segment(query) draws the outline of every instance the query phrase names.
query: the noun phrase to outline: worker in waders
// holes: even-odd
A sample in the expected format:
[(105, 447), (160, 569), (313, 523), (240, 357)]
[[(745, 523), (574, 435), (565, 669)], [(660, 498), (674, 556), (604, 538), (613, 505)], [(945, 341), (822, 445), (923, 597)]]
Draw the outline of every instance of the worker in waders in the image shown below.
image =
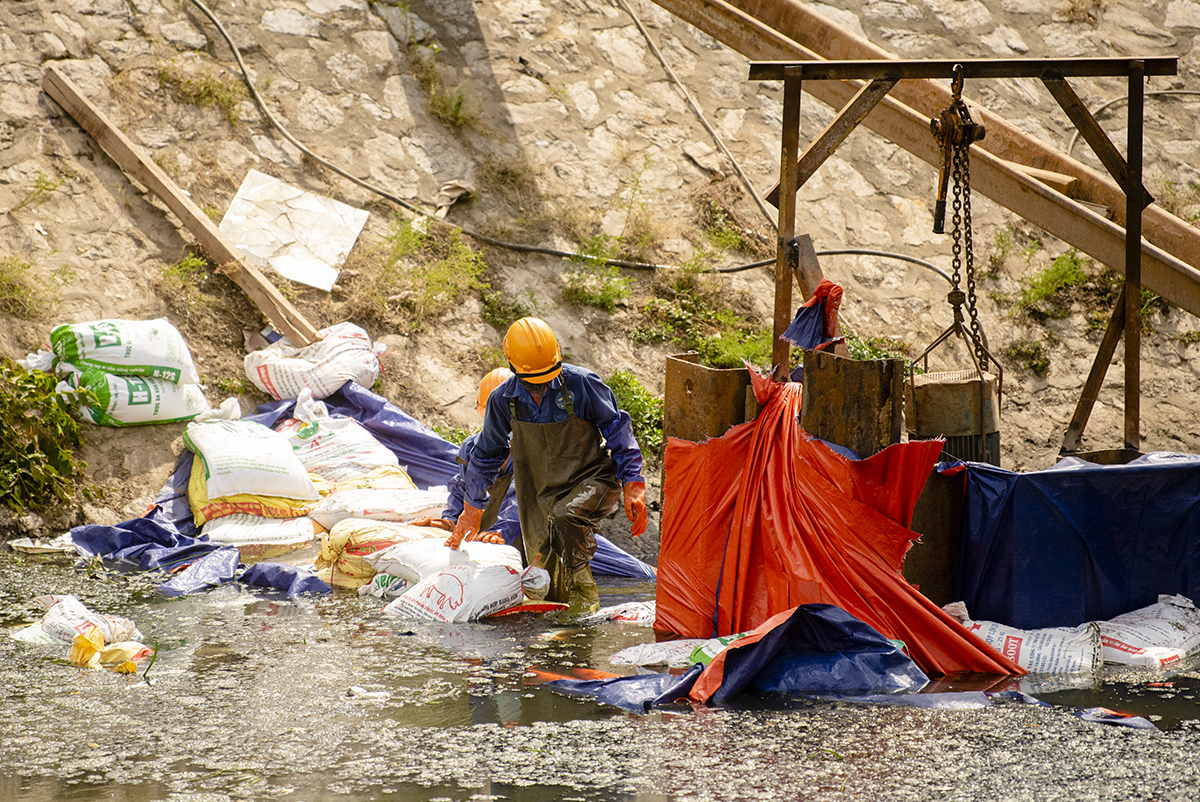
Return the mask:
[[(498, 473), (498, 478), (489, 488), (489, 502), (481, 517), (479, 531), (468, 537), (467, 541), (479, 541), (498, 544), (515, 541), (520, 535), (520, 525), (514, 505), (501, 511), (512, 477), (511, 460), (506, 459)], [(459, 472), (447, 482), (448, 495), (447, 504), (440, 517), (424, 516), (409, 522), (415, 526), (432, 526), (452, 532), (464, 508), (466, 497), (466, 467), (480, 434), (476, 433), (466, 438), (460, 447), (456, 460), (459, 466)], [(493, 391), (514, 374), (507, 368), (496, 368), (484, 376), (479, 385), (477, 396), (477, 410), (481, 418), (485, 417), (487, 401)]]
[(466, 471), (467, 501), (447, 544), (454, 549), (478, 530), (491, 487), (511, 449), (525, 563), (545, 568), (552, 576), (548, 600), (568, 603), (567, 614), (572, 617), (596, 611), (600, 598), (588, 563), (596, 549), (595, 533), (601, 520), (614, 513), (623, 502), (634, 536), (644, 533), (647, 522), (641, 452), (635, 440), (629, 415), (618, 408), (614, 392), (592, 371), (562, 362), (557, 339), (548, 324), (537, 318), (526, 317), (510, 326), (501, 345), (515, 375), (498, 386), (488, 399), (483, 429), (474, 445)]

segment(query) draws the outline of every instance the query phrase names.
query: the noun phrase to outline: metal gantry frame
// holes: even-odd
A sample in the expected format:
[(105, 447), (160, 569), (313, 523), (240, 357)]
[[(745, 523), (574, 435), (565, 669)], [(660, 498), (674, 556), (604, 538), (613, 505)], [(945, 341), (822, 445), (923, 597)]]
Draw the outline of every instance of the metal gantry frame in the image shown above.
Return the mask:
[[(780, 181), (766, 196), (778, 209), (778, 242), (775, 278), (773, 362), (778, 380), (787, 377), (789, 346), (781, 337), (792, 318), (792, 275), (798, 260), (796, 242), (796, 196), (801, 187), (901, 80), (955, 79), (1032, 78), (1040, 79), (1125, 193), (1126, 211), (1123, 292), (1115, 307), (1064, 438), (1063, 453), (1078, 453), (1081, 437), (1118, 341), (1125, 336), (1124, 450), (1136, 452), (1140, 449), (1141, 214), (1153, 199), (1142, 184), (1145, 77), (1176, 75), (1176, 57), (1134, 58), (949, 60), (787, 61), (751, 62), (750, 80), (782, 80), (784, 88)], [(1127, 158), (1123, 157), (1066, 80), (1073, 77), (1123, 77), (1129, 84)], [(862, 80), (867, 82), (801, 154), (800, 147), (800, 105), (803, 80)]]

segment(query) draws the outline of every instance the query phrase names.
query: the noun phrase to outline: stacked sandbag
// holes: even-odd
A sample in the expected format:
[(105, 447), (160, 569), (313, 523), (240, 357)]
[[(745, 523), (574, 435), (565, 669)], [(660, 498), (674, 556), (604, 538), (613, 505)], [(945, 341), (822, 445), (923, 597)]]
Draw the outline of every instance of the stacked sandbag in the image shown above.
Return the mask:
[(307, 387), (316, 399), (322, 399), (337, 391), (346, 381), (353, 381), (366, 388), (373, 386), (380, 373), (379, 355), (387, 346), (373, 345), (366, 331), (349, 322), (343, 322), (317, 332), (321, 339), (303, 348), (296, 347), (286, 336), (263, 349), (249, 353), (244, 360), (245, 371), (251, 382), (277, 400), (295, 398)]
[(189, 499), (197, 526), (215, 519), (238, 513), (271, 518), (294, 518), (303, 516), (320, 497), (317, 488), (297, 456), (286, 436), (256, 422), (237, 420), (212, 419), (189, 424), (184, 435), (184, 443), (195, 455), (189, 489)]
[(1200, 612), (1192, 601), (1185, 596), (1162, 594), (1156, 603), (1106, 621), (1098, 622), (1105, 662), (1162, 669), (1174, 667), (1200, 651)]
[(438, 515), (447, 504), (448, 490), (444, 487), (434, 487), (427, 490), (418, 490), (404, 471), (397, 466), (381, 466), (363, 475), (322, 489), (325, 495), (308, 513), (311, 518), (326, 529), (331, 530), (342, 520), (353, 518), (383, 521), (403, 522), (427, 515)]
[(512, 546), (475, 541), (462, 543), (459, 549), (453, 550), (444, 544), (446, 532), (432, 529), (434, 536), (397, 544), (368, 556), (366, 560), (377, 573), (400, 577), (414, 585), (424, 579), (451, 566), (471, 561), (483, 565), (497, 565), (506, 566), (520, 572), (523, 568), (521, 556), (518, 550)]
[[(373, 581), (377, 572), (369, 561), (373, 555), (396, 545), (437, 536), (439, 532), (426, 527), (416, 527), (401, 523), (357, 518), (348, 518), (339, 522), (323, 535), (321, 549), (314, 563), (318, 576), (332, 586), (357, 589)], [(380, 581), (389, 591), (400, 592), (412, 583), (406, 578), (395, 578), (399, 581)], [(440, 532), (439, 545), (444, 538), (445, 532)]]
[(166, 320), (161, 318), (147, 321), (104, 320), (55, 326), (50, 335), (51, 352), (31, 356), (29, 361), (44, 369), (57, 371), (64, 379), (59, 388), (64, 391), (84, 389), (89, 390), (95, 401), (81, 407), (85, 418), (96, 424), (117, 427), (191, 420), (209, 408), (187, 345), (179, 331)]
[(201, 528), (201, 533), (212, 542), (238, 547), (244, 560), (259, 560), (278, 556), (310, 546), (318, 533), (319, 527), (308, 517), (274, 518), (244, 513), (234, 513), (207, 521)]
[[(285, 420), (275, 426), (276, 431), (286, 435), (296, 454), (307, 471), (330, 483), (340, 483), (361, 477), (378, 468), (400, 468), (396, 455), (353, 418), (342, 416), (331, 416), (324, 403), (314, 398), (311, 389), (305, 387), (297, 399), (293, 418)], [(405, 474), (404, 478), (411, 487), (411, 482)]]
[(469, 561), (448, 567), (425, 578), (386, 606), (384, 612), (406, 618), (429, 620), (451, 623), (473, 621), (520, 604), (533, 588), (548, 588), (550, 578), (544, 569), (532, 566), (521, 571), (506, 565), (484, 565)]

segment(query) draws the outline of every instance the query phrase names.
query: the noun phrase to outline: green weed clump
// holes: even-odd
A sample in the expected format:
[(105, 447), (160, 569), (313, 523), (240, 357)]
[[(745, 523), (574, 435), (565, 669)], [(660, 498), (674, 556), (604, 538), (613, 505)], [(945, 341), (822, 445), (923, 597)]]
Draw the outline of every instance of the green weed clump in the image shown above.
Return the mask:
[(423, 328), (458, 302), (469, 292), (487, 289), (482, 277), (486, 267), (481, 254), (471, 247), (456, 227), (422, 218), (414, 222), (398, 216), (386, 240), (387, 251), (379, 271), (356, 298), (355, 316), (385, 321), (387, 307), (398, 305), (408, 312), (409, 322), (414, 330)]
[(629, 296), (633, 279), (621, 276), (617, 267), (605, 264), (607, 260), (615, 258), (620, 239), (601, 234), (586, 241), (580, 246), (578, 255), (571, 258), (572, 268), (564, 272), (561, 277), (563, 287), (562, 294), (565, 301), (578, 305), (594, 307), (606, 311), (612, 311), (618, 303)]
[[(0, 257), (0, 311), (16, 317), (28, 320), (36, 320), (48, 316), (57, 308), (60, 298), (57, 286), (53, 284), (49, 285), (33, 274), (31, 264), (15, 256)], [(67, 279), (73, 277), (69, 268), (59, 269), (59, 279)]]
[(620, 370), (615, 372), (608, 378), (607, 383), (614, 393), (619, 407), (630, 415), (636, 440), (644, 454), (657, 456), (661, 456), (665, 445), (663, 429), (663, 400), (652, 395), (631, 372)]
[(857, 360), (903, 359), (908, 367), (908, 350), (906, 344), (898, 338), (886, 336), (861, 336), (843, 321), (842, 326), (848, 352), (850, 357)]
[(1084, 258), (1073, 248), (1055, 259), (1050, 266), (1022, 280), (1025, 286), (1018, 303), (1018, 308), (1056, 319), (1065, 318), (1070, 312), (1070, 297), (1065, 291), (1084, 286), (1091, 278), (1085, 267), (1092, 262)]
[(410, 42), (409, 47), (410, 60), (418, 83), (427, 94), (430, 112), (437, 119), (452, 128), (461, 128), (475, 124), (475, 116), (465, 108), (466, 96), (460, 91), (447, 89), (439, 74), (436, 54), (440, 48), (436, 45), (429, 47)]
[[(482, 291), (482, 316), (484, 321), (499, 331), (507, 331), (508, 327), (517, 320), (529, 316), (537, 316), (539, 311), (535, 295), (532, 290), (514, 298), (502, 291), (484, 287)], [(502, 362), (500, 366), (507, 363)]]
[(48, 201), (53, 192), (62, 186), (63, 182), (51, 178), (40, 171), (35, 180), (34, 186), (21, 201), (6, 212), (10, 214), (31, 205), (40, 205)]
[(42, 512), (54, 506), (73, 503), (77, 490), (87, 499), (93, 496), (91, 489), (80, 485), (87, 465), (75, 457), (75, 450), (83, 445), (79, 423), (71, 414), (79, 398), (78, 394), (58, 395), (55, 391), (57, 380), (54, 375), (36, 371), (26, 371), (6, 357), (0, 361), (0, 419), (6, 423), (0, 427), (0, 503), (19, 512), (27, 510)]
[(1154, 194), (1156, 198), (1155, 203), (1168, 212), (1193, 225), (1200, 223), (1200, 183), (1191, 183), (1183, 186), (1178, 182), (1165, 179), (1157, 179), (1153, 183)]
[(202, 257), (193, 254), (189, 254), (175, 264), (165, 266), (162, 271), (163, 280), (175, 288), (182, 290), (197, 290), (201, 283), (208, 277), (208, 262)]
[(461, 445), (474, 431), (469, 427), (461, 427), (449, 425), (434, 424), (431, 428), (442, 438), (456, 445)]
[(242, 83), (228, 74), (216, 74), (210, 71), (195, 72), (183, 69), (173, 59), (159, 66), (158, 77), (160, 86), (169, 89), (179, 97), (202, 108), (212, 106), (219, 108), (231, 126), (235, 126), (240, 120), (239, 104), (248, 94)]
[(1010, 345), (1006, 352), (1007, 356), (1014, 362), (1023, 366), (1039, 377), (1044, 377), (1048, 375), (1050, 363), (1050, 357), (1042, 343), (1029, 340), (1019, 340)]

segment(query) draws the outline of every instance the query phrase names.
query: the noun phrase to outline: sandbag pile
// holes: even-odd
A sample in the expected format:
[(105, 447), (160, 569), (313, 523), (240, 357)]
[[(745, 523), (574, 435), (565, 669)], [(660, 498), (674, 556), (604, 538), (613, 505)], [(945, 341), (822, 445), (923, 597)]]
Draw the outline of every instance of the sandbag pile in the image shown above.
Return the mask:
[(147, 321), (120, 320), (116, 319), (58, 325), (50, 333), (50, 350), (32, 354), (21, 363), (28, 368), (36, 367), (49, 372), (57, 372), (62, 379), (58, 390), (65, 392), (83, 389), (89, 390), (94, 401), (80, 407), (85, 419), (100, 425), (117, 427), (191, 420), (210, 408), (187, 345), (178, 330), (166, 320), (160, 318)]
[(252, 383), (276, 400), (298, 398), (303, 389), (310, 389), (315, 398), (322, 399), (332, 394), (348, 381), (353, 381), (365, 388), (372, 388), (380, 373), (379, 355), (387, 346), (373, 344), (365, 330), (349, 322), (343, 322), (317, 332), (322, 339), (300, 349), (286, 336), (262, 349), (249, 353), (244, 360), (245, 372)]

